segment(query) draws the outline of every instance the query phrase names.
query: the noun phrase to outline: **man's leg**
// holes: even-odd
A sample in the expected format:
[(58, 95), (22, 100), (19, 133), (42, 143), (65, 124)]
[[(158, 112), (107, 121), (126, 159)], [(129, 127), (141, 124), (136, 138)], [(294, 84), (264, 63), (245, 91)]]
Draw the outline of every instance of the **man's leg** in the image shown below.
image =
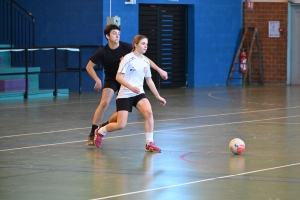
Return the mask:
[(104, 88), (102, 92), (102, 97), (100, 103), (95, 112), (94, 115), (93, 119), (92, 124), (97, 125), (99, 125), (101, 122), (103, 118), (105, 112), (109, 105), (111, 100), (114, 95), (114, 91), (110, 88)]
[(94, 114), (91, 131), (88, 138), (87, 145), (94, 145), (94, 133), (98, 126), (101, 122), (103, 118), (105, 112), (109, 105), (111, 100), (114, 95), (114, 90), (110, 88), (104, 88), (102, 92), (102, 95), (100, 103), (97, 108)]

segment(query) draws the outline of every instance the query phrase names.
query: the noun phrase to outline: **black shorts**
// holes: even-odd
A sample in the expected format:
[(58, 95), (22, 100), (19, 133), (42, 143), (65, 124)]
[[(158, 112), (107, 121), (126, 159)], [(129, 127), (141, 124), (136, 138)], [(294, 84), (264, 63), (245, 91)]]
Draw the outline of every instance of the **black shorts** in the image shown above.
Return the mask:
[(127, 98), (122, 98), (116, 99), (116, 102), (117, 112), (120, 111), (125, 110), (129, 112), (132, 112), (132, 106), (136, 107), (137, 103), (142, 99), (148, 97), (143, 93), (136, 96)]
[(104, 83), (104, 87), (102, 88), (109, 88), (113, 90), (115, 92), (119, 90), (120, 88), (120, 83), (118, 82), (114, 79), (109, 78), (105, 78)]

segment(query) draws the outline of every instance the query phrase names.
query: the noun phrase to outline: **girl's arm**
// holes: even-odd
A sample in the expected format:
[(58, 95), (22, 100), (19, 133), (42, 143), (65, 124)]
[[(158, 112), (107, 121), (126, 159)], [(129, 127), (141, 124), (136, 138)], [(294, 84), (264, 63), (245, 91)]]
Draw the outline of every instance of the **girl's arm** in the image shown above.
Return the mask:
[(151, 77), (145, 77), (146, 81), (147, 84), (151, 91), (154, 95), (159, 102), (160, 100), (160, 104), (164, 106), (166, 104), (166, 100), (162, 97), (159, 94), (153, 81)]
[(169, 79), (168, 78), (168, 73), (160, 68), (150, 59), (144, 55), (144, 57), (148, 59), (150, 63), (150, 67), (157, 71), (161, 77), (165, 80)]
[(137, 87), (130, 85), (124, 78), (125, 74), (123, 73), (117, 72), (116, 76), (116, 80), (122, 85), (129, 89), (133, 92), (138, 94), (140, 93), (140, 89)]

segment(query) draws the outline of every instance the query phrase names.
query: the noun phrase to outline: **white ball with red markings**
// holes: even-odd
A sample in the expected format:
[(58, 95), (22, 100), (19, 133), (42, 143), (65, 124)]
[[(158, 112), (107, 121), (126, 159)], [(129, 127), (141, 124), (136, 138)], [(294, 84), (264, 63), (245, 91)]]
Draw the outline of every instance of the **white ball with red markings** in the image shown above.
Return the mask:
[(245, 144), (243, 140), (239, 138), (235, 138), (231, 140), (229, 144), (229, 148), (232, 153), (236, 155), (243, 153), (245, 149)]

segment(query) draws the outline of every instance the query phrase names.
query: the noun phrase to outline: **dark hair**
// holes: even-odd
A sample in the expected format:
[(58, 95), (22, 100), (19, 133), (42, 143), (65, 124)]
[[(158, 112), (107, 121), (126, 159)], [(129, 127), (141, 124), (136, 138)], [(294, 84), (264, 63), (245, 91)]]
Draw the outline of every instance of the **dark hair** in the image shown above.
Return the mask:
[(114, 24), (111, 24), (107, 25), (104, 29), (104, 35), (107, 40), (106, 35), (110, 35), (111, 30), (116, 29), (120, 31), (122, 29), (120, 27)]
[(136, 35), (133, 40), (132, 43), (132, 47), (133, 45), (132, 53), (135, 49), (135, 48), (134, 44), (138, 44), (141, 40), (147, 38), (145, 39), (149, 39), (145, 36), (143, 35)]

